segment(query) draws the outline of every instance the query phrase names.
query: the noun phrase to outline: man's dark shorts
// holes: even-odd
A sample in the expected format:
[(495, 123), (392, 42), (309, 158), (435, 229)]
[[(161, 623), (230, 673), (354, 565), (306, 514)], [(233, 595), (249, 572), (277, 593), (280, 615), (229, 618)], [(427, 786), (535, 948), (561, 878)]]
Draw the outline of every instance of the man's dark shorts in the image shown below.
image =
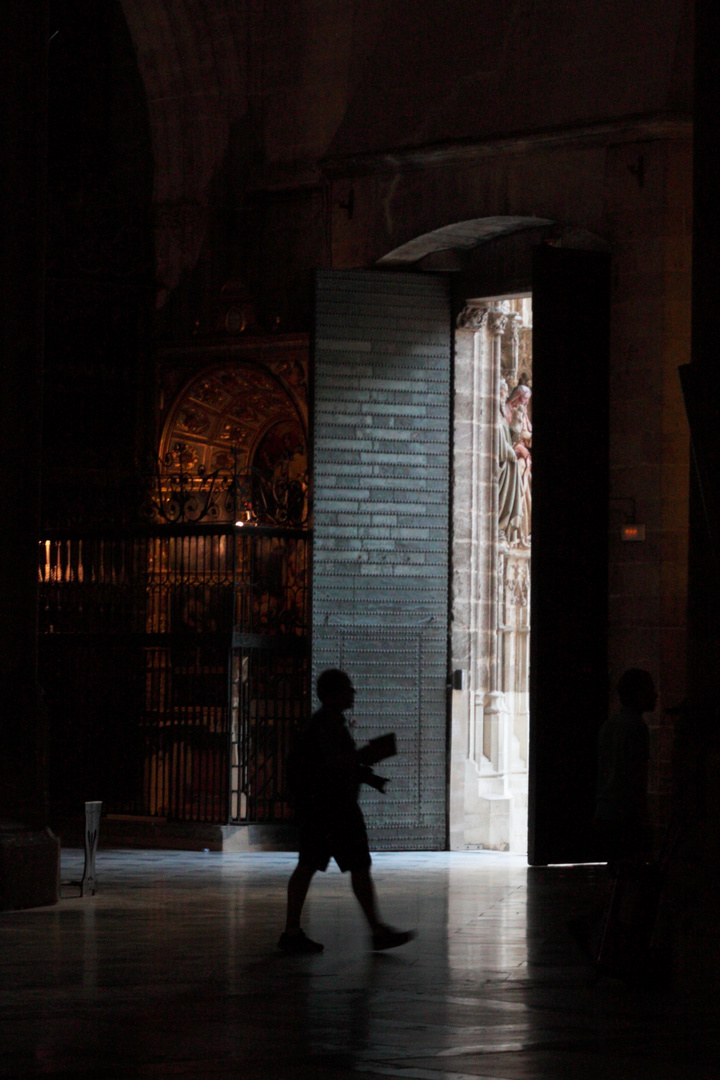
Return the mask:
[(342, 872), (369, 869), (371, 862), (367, 834), (361, 809), (355, 801), (341, 806), (310, 808), (298, 815), (299, 843), (299, 863), (324, 872), (333, 857)]

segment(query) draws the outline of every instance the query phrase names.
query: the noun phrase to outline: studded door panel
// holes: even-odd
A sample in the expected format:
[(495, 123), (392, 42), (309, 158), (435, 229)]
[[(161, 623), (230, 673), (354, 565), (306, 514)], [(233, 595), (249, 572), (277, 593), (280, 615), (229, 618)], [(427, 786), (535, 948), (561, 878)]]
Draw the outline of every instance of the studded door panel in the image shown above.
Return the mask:
[(449, 522), (450, 356), (451, 349), (449, 303), (445, 281), (423, 275), (364, 272), (323, 272), (318, 275), (315, 339), (313, 553), (313, 674), (329, 666), (342, 666), (356, 682), (355, 735), (359, 743), (391, 729), (398, 735), (398, 755), (377, 768), (392, 780), (383, 796), (373, 791), (363, 797), (372, 846), (376, 848), (444, 848), (446, 833), (446, 691)]

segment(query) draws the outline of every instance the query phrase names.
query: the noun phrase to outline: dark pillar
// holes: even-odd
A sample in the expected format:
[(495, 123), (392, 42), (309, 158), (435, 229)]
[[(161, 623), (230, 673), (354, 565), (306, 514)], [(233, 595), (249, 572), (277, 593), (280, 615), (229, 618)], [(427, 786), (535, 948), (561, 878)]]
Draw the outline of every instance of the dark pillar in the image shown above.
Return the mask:
[(671, 861), (670, 885), (675, 879), (682, 918), (677, 920), (676, 934), (683, 945), (677, 956), (686, 972), (701, 980), (714, 978), (720, 960), (716, 918), (720, 903), (720, 784), (720, 697), (717, 672), (720, 665), (720, 451), (720, 360), (718, 356), (716, 307), (720, 289), (720, 213), (717, 205), (720, 188), (720, 131), (717, 124), (717, 104), (720, 85), (720, 7), (705, 0), (696, 0), (694, 99), (692, 318), (692, 363), (679, 369), (690, 427), (695, 466), (691, 481), (688, 599), (688, 701), (676, 715), (674, 815), (682, 830)]
[(717, 307), (720, 294), (720, 129), (717, 122), (717, 103), (720, 90), (720, 7), (705, 0), (696, 0), (696, 17), (693, 188), (692, 364), (682, 375), (697, 468), (693, 476), (689, 574), (689, 708), (687, 718), (680, 718), (682, 777), (682, 801), (693, 817), (706, 820), (709, 809), (708, 797), (717, 787), (719, 754), (718, 721), (720, 714), (717, 672), (720, 661), (720, 563), (720, 441), (717, 434), (720, 421), (720, 360), (718, 352)]
[(692, 350), (693, 362), (713, 367), (718, 364), (717, 309), (720, 286), (720, 217), (718, 201), (720, 178), (720, 129), (717, 116), (717, 107), (720, 82), (720, 7), (705, 0), (696, 0), (696, 32), (694, 90), (693, 215)]
[(58, 895), (59, 844), (47, 829), (45, 737), (37, 666), (37, 560), (39, 525), (45, 204), (45, 129), (48, 28), (46, 3), (6, 0), (0, 7), (0, 61), (3, 167), (0, 171), (1, 238), (0, 343), (3, 377), (0, 410), (1, 475), (3, 487), (0, 536), (0, 696), (0, 908), (23, 907), (56, 902)]

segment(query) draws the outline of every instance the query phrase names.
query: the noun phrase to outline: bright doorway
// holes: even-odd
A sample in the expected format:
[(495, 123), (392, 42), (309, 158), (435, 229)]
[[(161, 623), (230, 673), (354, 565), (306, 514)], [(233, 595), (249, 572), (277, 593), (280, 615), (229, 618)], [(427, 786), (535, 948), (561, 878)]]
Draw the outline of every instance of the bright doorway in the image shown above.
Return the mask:
[(456, 322), (455, 349), (451, 667), (453, 672), (451, 698), (450, 847), (457, 850), (527, 851), (528, 826), (530, 587), (532, 478), (532, 302), (529, 294), (467, 300)]

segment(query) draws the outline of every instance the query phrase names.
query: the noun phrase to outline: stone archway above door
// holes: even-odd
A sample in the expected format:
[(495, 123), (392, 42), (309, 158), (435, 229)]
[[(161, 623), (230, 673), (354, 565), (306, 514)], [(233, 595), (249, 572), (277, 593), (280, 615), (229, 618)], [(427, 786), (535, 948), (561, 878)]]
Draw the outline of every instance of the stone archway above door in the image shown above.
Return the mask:
[[(386, 253), (377, 260), (377, 265), (388, 268), (472, 274), (482, 267), (487, 268), (489, 250), (500, 247), (506, 251), (504, 268), (500, 272), (501, 277), (508, 278), (507, 252), (525, 253), (527, 264), (524, 276), (528, 279), (521, 288), (515, 283), (505, 295), (514, 295), (529, 288), (530, 270), (529, 253), (533, 247), (542, 244), (574, 249), (606, 251), (609, 246), (604, 238), (584, 228), (561, 223), (551, 218), (516, 215), (489, 216), (458, 221), (419, 235)], [(499, 295), (498, 289), (493, 287), (487, 294)]]
[(399, 267), (418, 263), (438, 254), (448, 252), (467, 251), (496, 238), (516, 232), (555, 225), (551, 219), (519, 216), (491, 216), (456, 222), (418, 236), (389, 252), (378, 260), (378, 265), (390, 267)]

